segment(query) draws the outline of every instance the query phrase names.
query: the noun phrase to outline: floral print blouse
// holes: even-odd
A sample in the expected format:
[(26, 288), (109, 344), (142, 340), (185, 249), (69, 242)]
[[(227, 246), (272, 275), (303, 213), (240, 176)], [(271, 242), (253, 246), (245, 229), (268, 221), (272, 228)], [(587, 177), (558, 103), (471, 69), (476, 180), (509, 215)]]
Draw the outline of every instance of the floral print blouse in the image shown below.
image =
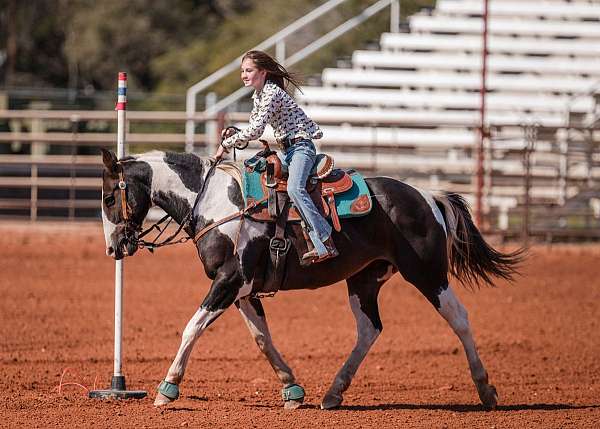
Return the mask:
[(322, 137), (322, 131), (315, 122), (311, 120), (288, 93), (271, 81), (267, 81), (260, 92), (255, 91), (253, 95), (253, 108), (250, 115), (248, 127), (223, 141), (222, 146), (228, 149), (239, 143), (244, 143), (248, 141), (257, 139), (262, 135), (267, 124), (271, 125), (274, 131), (274, 135), (277, 140), (290, 139), (300, 137), (308, 139), (318, 139)]

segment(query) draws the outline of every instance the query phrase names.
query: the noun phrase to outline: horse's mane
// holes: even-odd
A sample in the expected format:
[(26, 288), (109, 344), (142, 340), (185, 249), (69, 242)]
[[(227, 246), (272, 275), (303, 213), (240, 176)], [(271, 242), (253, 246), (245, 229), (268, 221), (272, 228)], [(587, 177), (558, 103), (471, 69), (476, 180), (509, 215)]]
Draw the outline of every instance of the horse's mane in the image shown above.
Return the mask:
[(197, 169), (199, 163), (206, 168), (210, 167), (214, 161), (210, 158), (204, 158), (191, 153), (181, 153), (177, 152), (153, 150), (148, 152), (135, 155), (124, 158), (122, 161), (130, 160), (148, 162), (146, 163), (158, 162), (176, 166), (185, 169)]

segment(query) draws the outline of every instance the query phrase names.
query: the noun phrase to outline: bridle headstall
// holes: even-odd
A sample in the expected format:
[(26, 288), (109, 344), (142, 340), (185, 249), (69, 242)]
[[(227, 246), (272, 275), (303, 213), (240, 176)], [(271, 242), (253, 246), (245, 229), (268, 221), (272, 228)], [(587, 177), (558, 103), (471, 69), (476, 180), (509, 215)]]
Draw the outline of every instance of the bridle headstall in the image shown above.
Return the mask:
[[(119, 191), (121, 203), (121, 212), (125, 225), (126, 236), (127, 240), (133, 240), (139, 249), (145, 248), (152, 252), (155, 248), (182, 243), (192, 240), (196, 244), (209, 232), (213, 229), (219, 226), (237, 218), (241, 218), (240, 227), (235, 241), (234, 252), (237, 247), (240, 232), (245, 215), (250, 211), (268, 201), (268, 197), (256, 201), (239, 211), (207, 225), (192, 237), (188, 235), (175, 240), (182, 230), (189, 225), (193, 218), (193, 214), (205, 190), (207, 184), (216, 167), (221, 163), (220, 159), (211, 165), (200, 190), (196, 196), (195, 202), (180, 224), (175, 232), (161, 242), (157, 242), (173, 220), (172, 216), (167, 214), (143, 231), (141, 225), (133, 221), (130, 214), (131, 209), (128, 203), (127, 194), (127, 185), (122, 164), (118, 162), (120, 167), (119, 172), (119, 181), (116, 187)], [(158, 230), (159, 233), (152, 242), (143, 240), (142, 238), (154, 230)], [(111, 194), (104, 199), (106, 206), (114, 205), (114, 198)], [(127, 231), (141, 231), (136, 238), (128, 236)], [(161, 228), (160, 225), (168, 220), (167, 224)]]

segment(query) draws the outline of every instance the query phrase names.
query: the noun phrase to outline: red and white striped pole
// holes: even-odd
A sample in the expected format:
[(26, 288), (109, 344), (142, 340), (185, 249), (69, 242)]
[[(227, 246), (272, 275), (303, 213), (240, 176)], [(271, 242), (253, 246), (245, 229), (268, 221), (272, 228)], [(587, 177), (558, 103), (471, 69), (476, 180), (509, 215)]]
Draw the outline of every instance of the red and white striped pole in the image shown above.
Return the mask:
[[(89, 392), (89, 398), (110, 398), (125, 399), (134, 398), (138, 399), (143, 398), (147, 395), (147, 391), (130, 391), (126, 390), (125, 376), (122, 373), (122, 347), (123, 288), (123, 259), (115, 261), (115, 297), (114, 332), (114, 368), (110, 390), (98, 390)], [(119, 72), (118, 77), (118, 84), (117, 101), (115, 109), (117, 112), (117, 158), (122, 159), (126, 154), (126, 116), (127, 94), (127, 73), (123, 72)]]

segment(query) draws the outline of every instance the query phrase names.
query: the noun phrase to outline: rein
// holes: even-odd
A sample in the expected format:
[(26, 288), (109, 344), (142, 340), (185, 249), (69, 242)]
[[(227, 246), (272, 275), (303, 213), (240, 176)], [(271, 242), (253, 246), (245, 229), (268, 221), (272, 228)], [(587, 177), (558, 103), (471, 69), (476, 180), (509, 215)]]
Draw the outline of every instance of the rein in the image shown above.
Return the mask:
[[(207, 184), (217, 165), (222, 161), (218, 159), (209, 169), (205, 179), (192, 207), (186, 215), (175, 232), (161, 242), (157, 242), (162, 235), (173, 220), (172, 216), (167, 214), (139, 234), (135, 242), (140, 249), (145, 248), (152, 252), (157, 248), (186, 242), (193, 238), (189, 236), (173, 241), (180, 233), (182, 229), (189, 225), (190, 221), (193, 220), (193, 214), (205, 190)], [(125, 190), (126, 186), (122, 169), (119, 175), (120, 181), (118, 186), (121, 191), (121, 198), (123, 210), (123, 216), (127, 224), (131, 221), (127, 212), (128, 207)], [(155, 229), (159, 231), (159, 233), (152, 242), (141, 239)], [(162, 228), (159, 226), (168, 219), (167, 224)]]
[[(137, 238), (133, 238), (139, 249), (146, 248), (152, 253), (155, 248), (187, 242), (192, 239), (195, 245), (206, 234), (214, 228), (237, 218), (241, 217), (243, 222), (244, 215), (248, 212), (267, 201), (268, 197), (262, 199), (254, 202), (243, 209), (218, 221), (212, 223), (206, 226), (197, 233), (194, 237), (186, 236), (174, 241), (174, 240), (180, 233), (193, 219), (193, 214), (205, 189), (211, 175), (222, 160), (218, 159), (215, 163), (211, 165), (200, 190), (191, 209), (186, 215), (175, 232), (160, 243), (158, 240), (173, 220), (172, 216), (167, 214), (139, 234)], [(132, 223), (129, 214), (130, 208), (127, 202), (126, 187), (127, 188), (122, 167), (119, 173), (119, 180), (118, 187), (120, 191), (123, 218), (127, 226)], [(142, 238), (154, 230), (160, 231), (152, 242), (143, 240)], [(228, 126), (225, 131), (232, 130), (238, 132), (241, 130), (233, 126)], [(237, 149), (244, 150), (248, 144), (246, 141), (245, 145), (237, 146)], [(143, 228), (134, 224), (133, 230), (138, 231)], [(168, 219), (167, 224), (162, 228), (159, 226)], [(234, 248), (234, 252), (237, 245), (237, 241), (239, 238), (239, 230)], [(234, 161), (236, 157), (235, 152), (236, 146), (234, 146)], [(265, 146), (267, 141), (260, 140)], [(240, 231), (242, 226), (240, 223)]]
[(252, 203), (245, 208), (222, 219), (218, 221), (212, 223), (208, 225), (198, 232), (193, 239), (194, 243), (196, 243), (207, 233), (214, 228), (230, 221), (239, 217), (243, 217), (248, 212), (267, 201), (269, 197), (265, 197), (261, 199)]

